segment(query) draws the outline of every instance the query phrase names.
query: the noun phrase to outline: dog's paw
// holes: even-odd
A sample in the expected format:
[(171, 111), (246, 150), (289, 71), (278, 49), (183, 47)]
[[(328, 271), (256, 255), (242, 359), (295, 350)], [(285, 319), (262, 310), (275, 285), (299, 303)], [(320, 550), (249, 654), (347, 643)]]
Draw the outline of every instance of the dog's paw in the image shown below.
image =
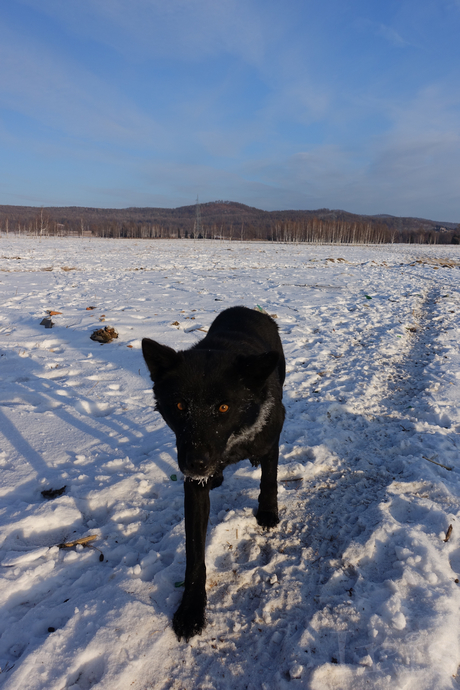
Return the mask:
[(260, 526), (268, 530), (276, 526), (279, 522), (278, 511), (264, 511), (258, 510), (256, 517), (257, 521)]
[(184, 638), (187, 643), (194, 635), (201, 634), (206, 624), (205, 611), (205, 605), (198, 605), (195, 603), (190, 605), (183, 601), (174, 615), (172, 623), (174, 631), (179, 641)]

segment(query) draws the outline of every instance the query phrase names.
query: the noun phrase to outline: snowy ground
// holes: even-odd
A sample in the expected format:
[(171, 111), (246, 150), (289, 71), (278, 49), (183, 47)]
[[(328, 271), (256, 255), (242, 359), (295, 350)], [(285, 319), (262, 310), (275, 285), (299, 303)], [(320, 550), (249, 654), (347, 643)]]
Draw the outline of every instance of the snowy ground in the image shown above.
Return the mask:
[[(336, 247), (180, 241), (1, 238), (0, 243), (0, 687), (10, 690), (245, 689), (308, 688), (312, 690), (406, 689), (429, 690), (460, 687), (460, 470), (460, 247), (420, 246)], [(279, 476), (280, 526), (267, 534), (255, 522), (259, 474), (247, 461), (227, 470), (224, 485), (211, 493), (211, 522), (208, 532), (208, 628), (188, 644), (177, 642), (169, 622), (183, 592), (178, 584), (184, 577), (182, 478), (175, 462), (174, 438), (156, 412), (139, 342), (145, 335), (180, 349), (193, 345), (220, 310), (233, 305), (260, 306), (277, 318), (288, 361), (285, 401), (287, 417), (282, 439)], [(110, 324), (120, 333), (117, 341), (102, 345), (89, 339), (93, 329)], [(94, 547), (58, 548), (60, 543), (95, 534)], [(51, 330), (39, 324), (49, 310), (60, 311)], [(41, 491), (66, 487), (63, 495), (44, 500)]]

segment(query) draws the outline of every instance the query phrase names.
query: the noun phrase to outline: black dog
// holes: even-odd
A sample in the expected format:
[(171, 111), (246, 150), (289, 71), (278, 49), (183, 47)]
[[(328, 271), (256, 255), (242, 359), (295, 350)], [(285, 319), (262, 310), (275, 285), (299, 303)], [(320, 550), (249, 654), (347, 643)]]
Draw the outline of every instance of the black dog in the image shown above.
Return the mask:
[(146, 338), (142, 342), (143, 355), (150, 371), (157, 409), (176, 436), (178, 463), (184, 475), (186, 551), (185, 589), (182, 601), (173, 618), (173, 627), (179, 639), (183, 636), (187, 641), (194, 635), (201, 632), (205, 625), (206, 590), (205, 543), (210, 506), (209, 491), (222, 483), (224, 467), (248, 458), (254, 466), (262, 465), (257, 523), (268, 530), (279, 522), (277, 500), (277, 474), (279, 443), (285, 412), (282, 402), (282, 387), (285, 376), (285, 361), (277, 326), (268, 315), (243, 307), (233, 307), (222, 312), (213, 322), (205, 338), (190, 349), (177, 352), (171, 348)]

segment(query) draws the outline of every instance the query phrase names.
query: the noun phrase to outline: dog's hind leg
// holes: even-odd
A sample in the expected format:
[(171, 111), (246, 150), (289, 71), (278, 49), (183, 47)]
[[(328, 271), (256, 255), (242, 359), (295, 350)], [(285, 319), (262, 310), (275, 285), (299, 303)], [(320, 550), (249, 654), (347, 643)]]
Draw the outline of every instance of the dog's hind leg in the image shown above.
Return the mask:
[(173, 618), (173, 628), (179, 640), (183, 637), (188, 641), (193, 635), (200, 634), (205, 626), (206, 586), (205, 543), (210, 507), (209, 493), (210, 489), (210, 481), (204, 483), (186, 478), (184, 484), (185, 527), (186, 539), (186, 560), (185, 589), (181, 603)]
[(261, 474), (260, 492), (258, 498), (259, 506), (256, 516), (258, 524), (266, 529), (270, 529), (279, 523), (277, 495), (277, 474), (279, 450), (279, 446), (277, 442), (268, 453), (260, 459), (262, 473)]

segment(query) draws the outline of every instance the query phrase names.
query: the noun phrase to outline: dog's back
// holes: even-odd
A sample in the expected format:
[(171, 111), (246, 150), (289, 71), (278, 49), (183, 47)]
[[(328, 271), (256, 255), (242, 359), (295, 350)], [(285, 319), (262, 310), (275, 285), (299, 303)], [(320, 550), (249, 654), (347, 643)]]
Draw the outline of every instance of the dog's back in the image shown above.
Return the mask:
[(274, 351), (279, 354), (277, 372), (280, 385), (283, 385), (285, 378), (285, 359), (277, 325), (269, 315), (241, 306), (237, 306), (225, 310), (218, 315), (212, 324), (205, 338), (195, 345), (193, 349), (204, 349), (223, 350), (235, 354), (259, 354), (265, 352)]

